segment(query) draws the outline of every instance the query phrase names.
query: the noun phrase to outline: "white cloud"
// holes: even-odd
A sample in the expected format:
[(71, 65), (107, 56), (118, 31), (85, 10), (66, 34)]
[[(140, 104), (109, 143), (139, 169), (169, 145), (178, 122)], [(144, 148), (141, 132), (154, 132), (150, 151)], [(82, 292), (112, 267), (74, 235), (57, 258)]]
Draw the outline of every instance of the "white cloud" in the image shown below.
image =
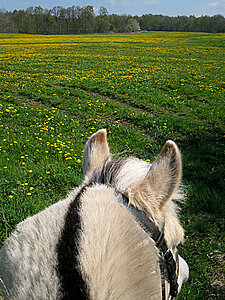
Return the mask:
[[(135, 1), (131, 0), (133, 1), (128, 0), (124, 0), (120, 2), (122, 3), (121, 4), (124, 6), (133, 6), (138, 5), (138, 6), (140, 5), (140, 1)], [(141, 5), (152, 5), (156, 4), (160, 2), (160, 0), (143, 0), (141, 3)]]
[(220, 2), (211, 2), (213, 3), (209, 3), (208, 6), (211, 7), (218, 7), (220, 4)]
[(26, 1), (22, 3), (23, 7), (23, 8), (27, 8), (33, 5), (32, 4), (30, 1)]
[(212, 8), (222, 8), (220, 7), (225, 8), (225, 0), (221, 1), (218, 1), (209, 3), (208, 6)]
[(107, 0), (105, 1), (112, 5), (116, 4), (115, 3), (115, 0)]

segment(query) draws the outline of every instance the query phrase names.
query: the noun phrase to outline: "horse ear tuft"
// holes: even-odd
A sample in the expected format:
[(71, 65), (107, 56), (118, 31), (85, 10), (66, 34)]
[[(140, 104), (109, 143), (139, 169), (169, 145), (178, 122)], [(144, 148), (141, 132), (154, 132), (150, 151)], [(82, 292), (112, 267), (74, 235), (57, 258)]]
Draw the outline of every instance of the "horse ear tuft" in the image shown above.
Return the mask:
[(92, 173), (98, 169), (109, 156), (109, 149), (106, 136), (107, 134), (105, 129), (101, 129), (92, 135), (87, 142), (84, 149), (83, 160), (83, 168), (84, 176), (88, 173)]

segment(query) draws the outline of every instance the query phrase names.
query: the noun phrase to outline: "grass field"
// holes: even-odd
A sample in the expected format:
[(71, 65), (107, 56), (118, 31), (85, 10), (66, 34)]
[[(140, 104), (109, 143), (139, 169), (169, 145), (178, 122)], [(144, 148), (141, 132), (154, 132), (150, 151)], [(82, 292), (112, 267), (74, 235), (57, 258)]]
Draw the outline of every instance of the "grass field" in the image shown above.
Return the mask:
[(224, 146), (225, 128), (224, 124), (225, 112), (225, 34), (175, 33), (154, 32), (139, 34), (64, 36), (0, 35), (0, 230), (0, 245), (20, 221), (59, 200), (73, 187), (82, 181), (82, 152), (88, 137), (100, 128), (107, 128), (111, 152), (123, 152), (123, 156), (133, 155), (152, 162), (168, 138), (174, 140), (181, 150), (183, 159), (183, 181), (186, 186), (187, 199), (181, 208), (181, 220), (185, 229), (186, 239), (185, 244), (179, 247), (179, 251), (189, 264), (190, 270), (190, 278), (178, 299), (225, 299), (225, 271), (224, 258), (225, 240), (224, 229), (225, 201)]

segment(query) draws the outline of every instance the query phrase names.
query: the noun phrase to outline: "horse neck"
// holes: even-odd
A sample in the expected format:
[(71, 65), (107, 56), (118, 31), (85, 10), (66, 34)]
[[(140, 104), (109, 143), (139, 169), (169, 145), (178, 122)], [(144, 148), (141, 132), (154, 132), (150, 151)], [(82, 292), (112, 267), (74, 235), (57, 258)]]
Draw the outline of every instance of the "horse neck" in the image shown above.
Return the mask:
[(90, 299), (100, 300), (109, 299), (132, 299), (141, 300), (150, 298), (153, 299), (161, 299), (161, 285), (158, 253), (153, 242), (135, 221), (133, 216), (123, 207), (119, 203), (112, 189), (100, 186), (87, 190), (83, 197), (80, 210), (82, 227), (80, 239), (79, 252), (79, 256), (80, 270), (86, 283)]

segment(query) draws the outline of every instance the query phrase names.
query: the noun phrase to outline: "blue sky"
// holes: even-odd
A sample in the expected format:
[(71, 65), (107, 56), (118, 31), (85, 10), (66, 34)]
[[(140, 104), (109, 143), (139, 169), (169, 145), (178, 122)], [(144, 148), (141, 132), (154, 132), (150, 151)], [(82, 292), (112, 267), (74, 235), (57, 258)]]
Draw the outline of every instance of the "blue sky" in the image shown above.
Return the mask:
[(12, 11), (15, 9), (25, 9), (31, 6), (40, 6), (44, 8), (51, 8), (55, 6), (59, 6), (68, 7), (73, 5), (78, 6), (85, 6), (90, 5), (94, 6), (97, 11), (100, 6), (106, 7), (109, 13), (139, 15), (150, 13), (155, 14), (160, 14), (172, 16), (183, 15), (195, 15), (195, 16), (220, 14), (225, 16), (225, 0), (104, 0), (95, 0), (97, 1), (89, 0), (80, 0), (82, 1), (74, 0), (51, 0), (47, 1), (41, 0), (0, 0), (0, 8), (4, 8)]

